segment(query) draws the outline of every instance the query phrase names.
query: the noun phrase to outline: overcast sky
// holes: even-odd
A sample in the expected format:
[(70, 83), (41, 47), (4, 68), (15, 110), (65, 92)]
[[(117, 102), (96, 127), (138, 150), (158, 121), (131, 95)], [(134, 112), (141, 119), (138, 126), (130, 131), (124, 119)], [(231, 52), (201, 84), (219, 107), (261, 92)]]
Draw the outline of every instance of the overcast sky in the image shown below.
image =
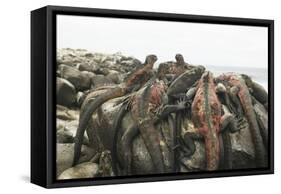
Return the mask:
[(235, 66), (252, 67), (267, 68), (267, 27), (255, 27), (228, 25), (202, 24), (196, 23), (156, 21), (106, 18), (96, 17), (74, 16), (67, 16), (59, 15), (57, 19), (57, 44), (58, 48), (82, 48), (93, 52), (114, 53), (119, 51), (126, 55), (132, 55), (143, 61), (146, 55), (155, 53), (158, 57), (158, 63), (169, 60), (173, 60), (176, 53), (183, 54), (187, 62), (194, 64), (221, 66)]

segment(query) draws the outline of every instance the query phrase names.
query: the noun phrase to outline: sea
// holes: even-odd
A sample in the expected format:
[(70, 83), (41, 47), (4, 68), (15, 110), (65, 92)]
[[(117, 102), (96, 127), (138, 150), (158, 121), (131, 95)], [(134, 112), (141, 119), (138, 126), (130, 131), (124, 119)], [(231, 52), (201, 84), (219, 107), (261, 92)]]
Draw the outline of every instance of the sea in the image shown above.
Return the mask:
[(246, 67), (228, 66), (214, 66), (208, 65), (210, 66), (205, 66), (206, 68), (206, 70), (211, 70), (209, 71), (213, 72), (214, 76), (217, 76), (223, 73), (232, 72), (238, 73), (241, 74), (245, 74), (249, 76), (256, 82), (262, 85), (267, 92), (268, 90), (268, 70), (265, 68)]

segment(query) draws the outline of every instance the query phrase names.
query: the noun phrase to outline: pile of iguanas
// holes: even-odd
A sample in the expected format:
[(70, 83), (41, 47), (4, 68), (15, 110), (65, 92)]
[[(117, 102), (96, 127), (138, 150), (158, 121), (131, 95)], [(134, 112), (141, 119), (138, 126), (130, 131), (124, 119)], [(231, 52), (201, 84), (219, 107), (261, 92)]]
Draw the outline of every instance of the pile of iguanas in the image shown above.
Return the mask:
[[(130, 175), (134, 173), (132, 166), (132, 143), (137, 136), (141, 137), (147, 149), (152, 161), (154, 169), (153, 173), (162, 173), (169, 172), (163, 158), (160, 133), (155, 126), (163, 120), (169, 120), (172, 128), (172, 149), (174, 153), (173, 171), (178, 172), (178, 161), (181, 157), (179, 150), (184, 153), (184, 157), (190, 157), (194, 154), (196, 147), (194, 141), (202, 141), (205, 146), (205, 169), (209, 171), (232, 168), (232, 151), (229, 133), (239, 133), (245, 123), (249, 125), (251, 139), (254, 144), (256, 167), (267, 167), (267, 161), (268, 134), (267, 117), (268, 99), (267, 92), (257, 83), (247, 76), (233, 73), (228, 73), (215, 77), (202, 66), (194, 66), (185, 62), (181, 53), (175, 56), (176, 62), (161, 63), (156, 71), (152, 68), (157, 60), (156, 55), (148, 55), (143, 65), (132, 71), (122, 83), (98, 96), (87, 104), (81, 109), (78, 128), (75, 139), (73, 166), (78, 164), (84, 133), (95, 111), (104, 103), (114, 98), (126, 96), (120, 103), (122, 104), (113, 122), (113, 140), (111, 152), (113, 170), (115, 175)], [(197, 132), (188, 132), (181, 136), (182, 117), (190, 117)], [(119, 130), (123, 118), (126, 113), (130, 113), (134, 123), (124, 131)], [(123, 150), (123, 163), (118, 158), (118, 150)], [(120, 145), (121, 149), (117, 149), (117, 136), (121, 136)]]

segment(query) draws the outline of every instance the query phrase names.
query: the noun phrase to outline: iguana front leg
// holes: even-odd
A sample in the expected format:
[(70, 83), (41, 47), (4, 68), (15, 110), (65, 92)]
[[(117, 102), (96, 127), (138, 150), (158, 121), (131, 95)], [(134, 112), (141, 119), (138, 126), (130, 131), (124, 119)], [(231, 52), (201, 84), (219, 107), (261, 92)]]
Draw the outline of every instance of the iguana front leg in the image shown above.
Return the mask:
[[(132, 125), (134, 126), (129, 127), (122, 136), (121, 141), (121, 150), (125, 151), (124, 152), (124, 168), (125, 174), (131, 174), (132, 170), (131, 171), (132, 163), (132, 143), (136, 136), (139, 135), (139, 130), (137, 126), (136, 125)], [(171, 113), (182, 110), (186, 108), (184, 104), (182, 103), (178, 103), (180, 104), (172, 105), (166, 105), (157, 115), (153, 120), (154, 120), (154, 125), (171, 114)]]
[(239, 129), (237, 126), (237, 121), (234, 116), (229, 111), (226, 106), (223, 105), (223, 108), (224, 114), (221, 119), (220, 135), (221, 147), (220, 165), (219, 165), (221, 169), (232, 169), (232, 160), (233, 162), (232, 155), (232, 147), (231, 140), (229, 134), (229, 132), (232, 133), (239, 131)]

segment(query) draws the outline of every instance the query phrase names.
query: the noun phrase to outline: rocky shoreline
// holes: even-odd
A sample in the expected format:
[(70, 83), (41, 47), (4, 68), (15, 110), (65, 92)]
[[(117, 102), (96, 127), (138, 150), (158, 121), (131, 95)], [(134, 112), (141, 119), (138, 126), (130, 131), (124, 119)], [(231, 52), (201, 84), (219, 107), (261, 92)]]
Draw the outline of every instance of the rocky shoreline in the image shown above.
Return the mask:
[[(120, 103), (125, 97), (115, 98), (103, 104), (93, 115), (83, 139), (82, 153), (78, 165), (72, 167), (72, 163), (74, 152), (75, 133), (78, 127), (80, 110), (89, 101), (101, 94), (116, 87), (119, 84), (123, 82), (125, 77), (135, 69), (141, 67), (142, 61), (130, 56), (125, 56), (120, 53), (111, 54), (92, 53), (82, 49), (60, 49), (57, 53), (57, 119), (56, 123), (57, 145), (57, 156), (56, 160), (57, 168), (57, 179), (86, 178), (115, 175), (112, 169), (110, 148), (112, 147), (113, 132), (112, 131), (113, 122), (120, 108)], [(230, 135), (231, 143), (231, 148), (233, 157), (232, 164), (232, 169), (242, 169), (255, 168), (255, 149), (248, 123), (246, 121), (240, 131)], [(132, 151), (133, 155), (132, 163), (134, 174), (150, 174), (153, 170), (153, 164), (142, 139), (139, 135), (135, 139), (132, 145)], [(205, 154), (204, 143), (201, 141), (195, 141), (196, 150), (192, 156), (188, 157), (184, 157), (180, 159), (178, 172), (205, 171)], [(163, 151), (165, 165), (171, 168), (171, 157), (169, 151), (169, 143), (171, 140), (169, 124), (168, 120), (162, 120), (156, 127), (161, 133), (166, 142)], [(181, 132), (181, 137), (188, 132), (196, 131), (191, 118), (187, 117), (183, 122)], [(256, 102), (255, 106), (259, 106), (261, 120), (266, 124), (267, 114), (266, 106)], [(122, 130), (126, 129), (133, 121), (127, 114), (122, 121)], [(118, 157), (120, 161), (124, 160), (120, 146), (117, 145)]]

